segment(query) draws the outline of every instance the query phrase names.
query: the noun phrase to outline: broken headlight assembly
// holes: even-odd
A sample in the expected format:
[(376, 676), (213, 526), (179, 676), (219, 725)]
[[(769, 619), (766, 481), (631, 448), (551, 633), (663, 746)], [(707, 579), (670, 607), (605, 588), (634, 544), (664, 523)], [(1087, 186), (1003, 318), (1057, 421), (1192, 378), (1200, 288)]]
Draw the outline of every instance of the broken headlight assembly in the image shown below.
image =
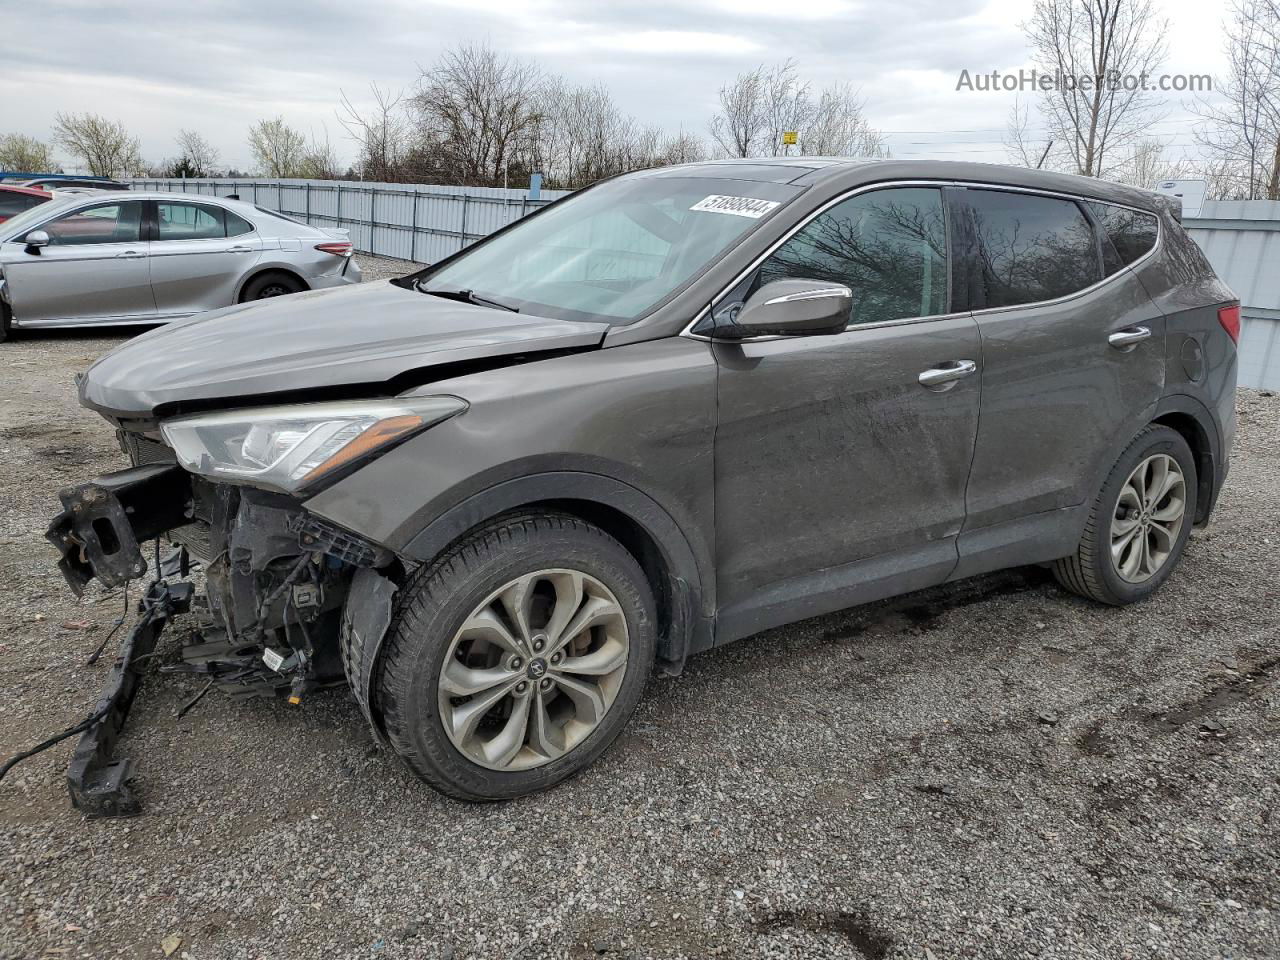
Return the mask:
[(466, 402), (452, 395), (422, 398), (329, 402), (254, 408), (172, 418), (160, 424), (163, 435), (185, 470), (208, 478), (292, 493), (364, 460), (466, 409)]

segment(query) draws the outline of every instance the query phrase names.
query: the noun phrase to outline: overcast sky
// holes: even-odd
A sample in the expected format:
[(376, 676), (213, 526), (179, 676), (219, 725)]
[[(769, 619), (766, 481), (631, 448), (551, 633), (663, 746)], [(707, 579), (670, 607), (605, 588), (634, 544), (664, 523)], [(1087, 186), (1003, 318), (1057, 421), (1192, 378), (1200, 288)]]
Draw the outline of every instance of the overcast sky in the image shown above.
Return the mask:
[[(224, 164), (252, 168), (245, 132), (254, 120), (279, 114), (302, 131), (329, 136), (344, 159), (354, 152), (334, 114), (341, 89), (358, 103), (366, 99), (370, 80), (392, 89), (411, 88), (420, 70), (450, 44), (480, 40), (581, 83), (604, 82), (622, 107), (644, 122), (705, 134), (719, 86), (758, 63), (792, 57), (815, 87), (849, 80), (862, 92), (871, 124), (887, 132), (894, 155), (1001, 161), (1000, 143), (1013, 95), (955, 90), (959, 71), (1013, 70), (1028, 63), (1021, 23), (1030, 15), (1031, 0), (800, 0), (518, 0), (213, 0), (189, 4), (140, 0), (110, 5), (92, 0), (43, 0), (37, 29), (0, 30), (0, 59), (6, 72), (0, 94), (0, 132), (20, 132), (46, 139), (56, 111), (91, 111), (122, 120), (140, 137), (145, 158), (156, 160), (175, 155), (174, 134), (182, 126), (200, 131), (220, 150)], [(1170, 22), (1167, 73), (1222, 73), (1225, 0), (1158, 0)], [(1151, 129), (1177, 151), (1192, 142), (1182, 96), (1170, 95), (1167, 118)], [(0, 0), (1, 16), (21, 0)]]

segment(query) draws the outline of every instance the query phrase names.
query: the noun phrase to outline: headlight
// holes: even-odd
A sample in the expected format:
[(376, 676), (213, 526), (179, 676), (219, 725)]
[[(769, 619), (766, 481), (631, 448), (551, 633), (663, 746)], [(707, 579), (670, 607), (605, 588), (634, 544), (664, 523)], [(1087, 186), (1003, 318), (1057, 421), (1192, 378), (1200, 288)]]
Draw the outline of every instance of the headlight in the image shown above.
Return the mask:
[(161, 423), (162, 433), (185, 469), (204, 476), (292, 493), (339, 468), (351, 464), (464, 410), (468, 404), (453, 396), (378, 401), (332, 402), (256, 408), (176, 418)]

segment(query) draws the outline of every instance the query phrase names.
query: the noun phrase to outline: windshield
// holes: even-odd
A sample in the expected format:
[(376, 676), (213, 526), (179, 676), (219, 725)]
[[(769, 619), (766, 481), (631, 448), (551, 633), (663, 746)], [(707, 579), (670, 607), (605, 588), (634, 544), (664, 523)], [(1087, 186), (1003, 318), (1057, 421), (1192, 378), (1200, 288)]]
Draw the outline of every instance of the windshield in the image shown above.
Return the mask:
[(523, 222), (438, 268), (418, 275), (417, 286), (425, 292), (471, 292), (475, 298), (486, 298), (529, 313), (563, 319), (629, 323), (641, 317), (711, 265), (731, 245), (800, 192), (800, 188), (773, 183), (659, 176), (617, 179), (586, 190)]
[(0, 224), (0, 241), (6, 241), (19, 235), (50, 218), (58, 212), (69, 208), (82, 201), (84, 197), (70, 197), (59, 200), (55, 199), (41, 204), (14, 216)]

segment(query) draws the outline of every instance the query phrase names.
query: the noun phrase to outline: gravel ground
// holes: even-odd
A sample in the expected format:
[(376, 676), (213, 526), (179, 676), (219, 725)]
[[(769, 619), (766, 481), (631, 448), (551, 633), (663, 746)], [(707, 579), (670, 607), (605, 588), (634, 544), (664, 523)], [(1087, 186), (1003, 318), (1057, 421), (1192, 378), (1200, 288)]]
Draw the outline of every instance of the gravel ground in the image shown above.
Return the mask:
[[(1061, 593), (1040, 570), (1016, 571), (778, 629), (693, 659), (679, 679), (656, 679), (619, 743), (585, 775), (540, 797), (494, 806), (467, 806), (438, 797), (371, 744), (355, 704), (340, 690), (314, 696), (298, 708), (276, 701), (230, 702), (212, 694), (181, 721), (173, 715), (198, 685), (169, 675), (148, 675), (118, 753), (136, 758), (145, 814), (129, 821), (85, 821), (68, 806), (64, 778), (71, 741), (20, 765), (0, 786), (0, 957), (137, 957), (220, 958), (845, 957), (1274, 958), (1280, 955), (1280, 753), (1280, 604), (1280, 398), (1242, 391), (1234, 470), (1211, 527), (1194, 535), (1181, 568), (1154, 601), (1108, 610)], [(119, 592), (72, 600), (41, 537), (59, 486), (123, 464), (108, 429), (75, 404), (70, 377), (122, 337), (84, 332), (29, 336), (0, 348), (0, 756), (7, 756), (80, 718), (92, 706), (109, 664), (83, 665), (121, 610)], [(380, 263), (382, 276), (410, 268)]]

